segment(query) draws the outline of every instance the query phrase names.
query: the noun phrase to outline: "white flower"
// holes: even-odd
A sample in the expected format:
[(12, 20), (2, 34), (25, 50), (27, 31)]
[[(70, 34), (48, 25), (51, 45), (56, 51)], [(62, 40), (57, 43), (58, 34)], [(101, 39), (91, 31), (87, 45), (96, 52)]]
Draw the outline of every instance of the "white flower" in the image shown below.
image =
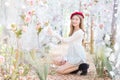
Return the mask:
[(119, 69), (120, 67), (120, 52), (118, 56), (117, 54), (118, 57), (117, 62), (115, 66), (115, 67)]
[(24, 5), (23, 4), (21, 8), (24, 10), (26, 9), (26, 6)]
[(116, 74), (112, 71), (110, 71), (110, 74), (113, 78), (115, 75)]
[(10, 6), (10, 3), (9, 2), (5, 2), (5, 6), (8, 7)]
[(108, 57), (109, 57), (112, 50), (112, 49), (107, 47), (105, 51), (105, 55)]
[(115, 62), (115, 57), (114, 53), (112, 53), (109, 58), (110, 61)]
[(119, 48), (119, 44), (117, 42), (114, 46), (116, 52)]
[(118, 61), (115, 67), (118, 68), (120, 67), (120, 62)]
[(107, 33), (105, 36), (105, 41), (109, 41), (110, 39), (110, 37)]
[(106, 52), (105, 54), (107, 58), (108, 57), (110, 56), (110, 52)]

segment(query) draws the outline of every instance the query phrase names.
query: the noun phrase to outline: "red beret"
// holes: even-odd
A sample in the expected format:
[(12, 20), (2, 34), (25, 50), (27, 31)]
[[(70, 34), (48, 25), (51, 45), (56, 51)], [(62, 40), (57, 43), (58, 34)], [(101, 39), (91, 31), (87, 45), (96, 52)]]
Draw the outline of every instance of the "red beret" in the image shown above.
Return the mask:
[(75, 12), (71, 14), (70, 18), (71, 20), (74, 15), (78, 15), (82, 16), (83, 19), (84, 17), (84, 16), (82, 12)]

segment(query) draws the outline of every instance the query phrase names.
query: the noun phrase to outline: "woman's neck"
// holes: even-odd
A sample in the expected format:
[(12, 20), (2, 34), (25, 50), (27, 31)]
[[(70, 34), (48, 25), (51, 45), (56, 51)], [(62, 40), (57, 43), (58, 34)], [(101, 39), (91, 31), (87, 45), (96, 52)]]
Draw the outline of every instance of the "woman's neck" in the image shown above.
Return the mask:
[(78, 27), (74, 28), (73, 32), (74, 32), (80, 29), (81, 28)]

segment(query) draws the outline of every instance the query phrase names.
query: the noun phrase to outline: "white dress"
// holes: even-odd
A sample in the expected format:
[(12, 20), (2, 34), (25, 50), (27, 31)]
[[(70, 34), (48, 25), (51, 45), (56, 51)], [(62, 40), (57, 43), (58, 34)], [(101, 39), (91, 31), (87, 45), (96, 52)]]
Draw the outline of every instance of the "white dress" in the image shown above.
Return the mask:
[(84, 33), (81, 29), (73, 33), (73, 35), (67, 38), (64, 38), (59, 35), (60, 34), (54, 33), (53, 36), (55, 37), (60, 40), (60, 41), (64, 43), (68, 43), (69, 45), (67, 53), (68, 54), (64, 56), (64, 59), (71, 64), (76, 65), (78, 65), (82, 63), (86, 62), (86, 56), (84, 48), (82, 45), (82, 41), (84, 34)]

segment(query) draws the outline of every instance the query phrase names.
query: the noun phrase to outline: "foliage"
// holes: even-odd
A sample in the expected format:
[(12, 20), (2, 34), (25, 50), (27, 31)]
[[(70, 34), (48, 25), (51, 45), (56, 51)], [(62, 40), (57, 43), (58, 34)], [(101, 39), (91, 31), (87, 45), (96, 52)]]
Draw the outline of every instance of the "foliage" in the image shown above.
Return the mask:
[(5, 80), (17, 80), (21, 77), (19, 76), (26, 76), (28, 74), (29, 70), (29, 66), (23, 63), (22, 60), (22, 52), (18, 50), (14, 49), (14, 48), (7, 45), (5, 45), (1, 47), (0, 52), (1, 50), (1, 55), (3, 55), (5, 59), (5, 61), (1, 66), (0, 71), (1, 69), (1, 73), (0, 73), (4, 79)]
[[(12, 48), (14, 47), (10, 47), (7, 45), (5, 45), (1, 47), (0, 51), (2, 56), (4, 56), (5, 60), (5, 61), (2, 62), (0, 66), (0, 70), (1, 74), (0, 72), (1, 78), (2, 76), (4, 80), (18, 80), (22, 77), (27, 76), (31, 70), (35, 71), (35, 72), (38, 76), (40, 80), (46, 80), (47, 78), (48, 73), (49, 69), (50, 58), (48, 57), (41, 58), (36, 55), (36, 51), (34, 50), (29, 51), (31, 52), (24, 51), (24, 52), (17, 49)], [(3, 58), (1, 57), (0, 57), (1, 60)]]
[(11, 24), (12, 31), (14, 32), (17, 38), (20, 38), (22, 34), (23, 30), (17, 26), (17, 25), (13, 23), (14, 24)]
[(49, 61), (48, 63), (49, 59), (47, 58), (48, 59), (44, 58), (38, 58), (36, 55), (35, 51), (32, 51), (28, 53), (25, 53), (25, 60), (26, 60), (28, 64), (30, 64), (33, 69), (34, 69), (40, 80), (47, 80), (47, 77), (49, 69)]
[[(105, 50), (104, 47), (102, 47), (97, 50), (96, 51), (94, 57), (94, 61), (96, 68), (97, 73), (99, 77), (105, 77), (106, 75), (105, 74), (107, 73), (105, 73), (107, 69), (108, 73), (112, 70), (112, 67), (108, 59), (105, 54)], [(110, 76), (110, 75), (109, 74), (109, 76)]]

